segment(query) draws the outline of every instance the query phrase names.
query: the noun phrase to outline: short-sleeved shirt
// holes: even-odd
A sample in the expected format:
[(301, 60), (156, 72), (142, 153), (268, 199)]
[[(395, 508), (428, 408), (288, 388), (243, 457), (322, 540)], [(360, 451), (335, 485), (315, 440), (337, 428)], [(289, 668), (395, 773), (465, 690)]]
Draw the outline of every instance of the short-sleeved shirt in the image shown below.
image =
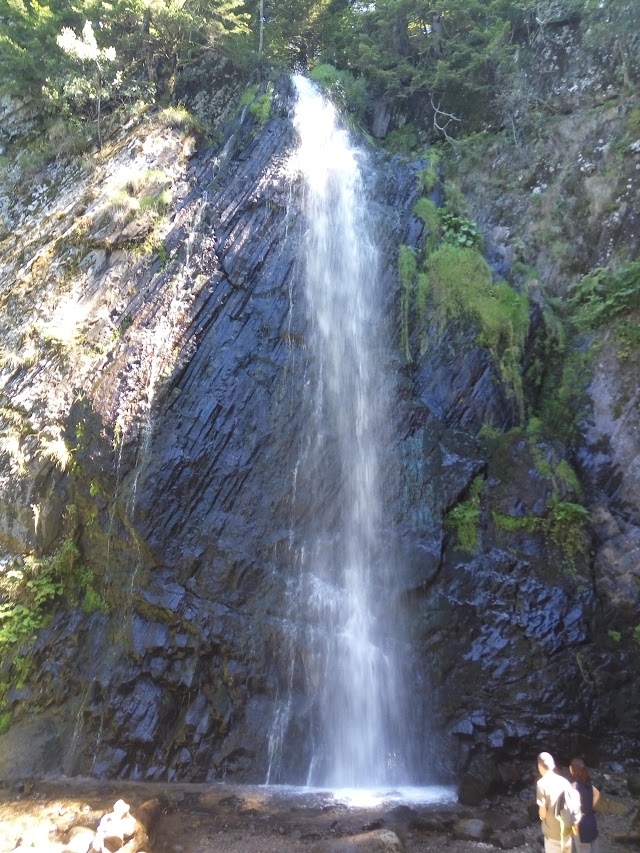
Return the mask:
[(536, 798), (538, 806), (546, 805), (546, 818), (541, 821), (543, 835), (547, 838), (557, 841), (561, 841), (561, 824), (555, 816), (555, 807), (560, 794), (568, 792), (570, 797), (574, 793), (571, 785), (565, 778), (553, 771), (549, 771), (538, 780), (536, 788)]

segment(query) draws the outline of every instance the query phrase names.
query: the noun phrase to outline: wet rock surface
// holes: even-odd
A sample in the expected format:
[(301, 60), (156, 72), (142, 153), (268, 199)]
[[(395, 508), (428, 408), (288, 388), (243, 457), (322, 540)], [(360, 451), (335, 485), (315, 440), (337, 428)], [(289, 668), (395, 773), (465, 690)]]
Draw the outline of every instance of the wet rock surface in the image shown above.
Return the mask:
[[(261, 129), (249, 113), (227, 128), (224, 146), (183, 156), (185, 141), (161, 128), (130, 127), (117, 136), (107, 164), (91, 176), (57, 165), (30, 197), (16, 201), (11, 211), (13, 228), (29, 230), (35, 204), (43, 217), (21, 247), (2, 243), (5, 346), (20, 354), (2, 363), (3, 419), (20, 452), (3, 454), (0, 539), (8, 555), (53, 550), (65, 537), (74, 536), (110, 605), (110, 613), (60, 609), (34, 645), (35, 676), (7, 696), (14, 723), (1, 742), (0, 779), (47, 771), (175, 781), (262, 780), (267, 776), (269, 738), (283, 677), (278, 657), (287, 637), (305, 632), (304, 611), (295, 625), (287, 623), (286, 583), (292, 572), (291, 526), (313, 530), (314, 519), (302, 500), (292, 520), (292, 477), (301, 430), (300, 387), (304, 380), (305, 322), (298, 291), (296, 261), (302, 227), (296, 179), (287, 174), (287, 158), (294, 141), (288, 115), (291, 95), (285, 82), (277, 89), (270, 121)], [(622, 646), (608, 631), (633, 628), (638, 622), (637, 517), (627, 511), (637, 496), (633, 393), (622, 408), (604, 395), (610, 362), (594, 377), (593, 394), (600, 402), (580, 465), (591, 477), (593, 502), (601, 509), (574, 555), (532, 523), (548, 520), (553, 500), (577, 501), (577, 490), (559, 476), (566, 447), (516, 431), (517, 414), (474, 331), (455, 324), (445, 330), (433, 327), (415, 364), (406, 364), (391, 340), (387, 357), (399, 375), (396, 446), (384, 450), (402, 471), (388, 504), (389, 534), (406, 573), (400, 598), (388, 606), (408, 624), (406, 660), (411, 677), (417, 762), (462, 780), (463, 799), (474, 808), (512, 783), (510, 764), (515, 758), (533, 758), (540, 740), (551, 752), (632, 755), (640, 733), (637, 647)], [(395, 267), (398, 243), (419, 244), (423, 225), (411, 212), (418, 190), (415, 172), (400, 160), (373, 154), (378, 176), (368, 176), (384, 254), (390, 316), (397, 316), (400, 290)], [(113, 213), (108, 193), (121, 183), (119, 173), (161, 166), (172, 181), (175, 202), (148, 252), (140, 246), (149, 236), (147, 219), (124, 223)], [(294, 674), (296, 726), (286, 772), (294, 779), (308, 763), (309, 685), (302, 664)], [(475, 478), (484, 480), (475, 550), (464, 550), (446, 518), (451, 509), (470, 500)], [(64, 438), (74, 461), (66, 466), (41, 450)], [(215, 831), (250, 837), (251, 814)], [(330, 496), (338, 474), (328, 463), (326, 483), (312, 484)], [(80, 313), (69, 338), (61, 321), (74, 309)], [(511, 843), (522, 828), (502, 828), (502, 844)], [(484, 834), (484, 828), (467, 822), (458, 832)], [(445, 826), (443, 815), (423, 818), (431, 827)], [(487, 422), (500, 437), (478, 437)]]

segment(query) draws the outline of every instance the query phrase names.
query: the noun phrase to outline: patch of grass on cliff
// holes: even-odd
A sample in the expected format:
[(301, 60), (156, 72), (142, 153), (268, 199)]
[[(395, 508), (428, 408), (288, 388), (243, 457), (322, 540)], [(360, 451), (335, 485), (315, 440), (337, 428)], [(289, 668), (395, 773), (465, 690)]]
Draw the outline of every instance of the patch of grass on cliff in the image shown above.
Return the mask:
[(551, 367), (546, 374), (540, 386), (536, 409), (546, 433), (560, 439), (569, 445), (574, 445), (578, 439), (580, 432), (576, 424), (587, 408), (587, 389), (591, 371), (592, 352), (574, 349), (559, 358), (552, 354), (547, 365)]
[(9, 729), (11, 725), (12, 719), (12, 714), (9, 712), (5, 712), (0, 714), (0, 735), (5, 734)]
[(401, 127), (395, 129), (388, 133), (384, 140), (384, 148), (391, 153), (407, 155), (415, 153), (420, 143), (419, 134), (417, 129), (413, 123), (407, 122)]
[(172, 201), (172, 180), (170, 176), (161, 170), (146, 170), (130, 175), (121, 187), (112, 194), (109, 200), (109, 208), (113, 221), (131, 221), (139, 211), (151, 213), (155, 217), (163, 217)]
[(545, 425), (538, 417), (532, 417), (527, 425), (527, 431), (530, 451), (537, 472), (542, 476), (550, 480), (553, 486), (554, 500), (558, 500), (558, 494), (569, 491), (580, 498), (584, 492), (577, 473), (566, 458), (557, 459), (556, 455), (543, 446), (540, 441), (545, 431)]
[(251, 114), (256, 118), (260, 126), (264, 126), (269, 118), (273, 99), (273, 84), (269, 83), (265, 92), (259, 96), (251, 103), (250, 110)]
[(108, 609), (106, 603), (95, 590), (93, 574), (81, 564), (79, 551), (72, 539), (68, 539), (51, 555), (44, 557), (25, 556), (22, 565), (14, 564), (6, 568), (0, 576), (0, 595), (2, 599), (0, 606), (0, 658), (13, 654), (16, 648), (31, 640), (50, 618), (57, 600), (63, 599), (72, 605), (78, 604), (79, 599), (83, 598), (83, 609), (93, 612), (97, 610), (104, 612)]
[(557, 548), (562, 554), (565, 568), (575, 571), (575, 558), (586, 553), (588, 547), (587, 526), (589, 519), (589, 512), (587, 508), (577, 503), (557, 500), (551, 503), (548, 513), (544, 516), (537, 516), (531, 513), (520, 516), (512, 516), (496, 510), (492, 512), (493, 521), (496, 527), (511, 534), (523, 531), (540, 534)]
[(428, 194), (432, 193), (436, 186), (438, 181), (438, 171), (440, 163), (440, 155), (438, 151), (432, 148), (427, 153), (428, 163), (425, 169), (420, 172), (418, 176), (421, 188), (424, 193)]
[(429, 287), (429, 301), (441, 326), (454, 319), (466, 318), (478, 326), (478, 343), (489, 349), (499, 369), (500, 375), (512, 392), (522, 409), (522, 381), (520, 361), (529, 323), (528, 301), (525, 293), (518, 293), (503, 281), (494, 283), (491, 269), (480, 252), (476, 248), (445, 243), (428, 257), (425, 266)]
[(441, 223), (438, 209), (433, 201), (426, 197), (421, 197), (414, 207), (414, 213), (424, 222), (427, 227), (428, 232), (426, 236), (425, 247), (427, 251), (432, 251), (436, 246), (440, 238)]
[(21, 563), (15, 562), (0, 569), (0, 660), (3, 664), (0, 671), (0, 719), (0, 735), (11, 726), (12, 714), (6, 709), (6, 698), (11, 688), (23, 689), (34, 674), (34, 660), (29, 650), (38, 633), (51, 619), (55, 609), (63, 602), (76, 606), (80, 598), (84, 613), (108, 612), (108, 606), (93, 586), (94, 575), (82, 565), (78, 549), (73, 540), (68, 539), (51, 555), (44, 557), (26, 556)]
[(61, 471), (68, 471), (72, 466), (73, 458), (73, 454), (63, 437), (59, 435), (51, 437), (44, 435), (40, 437), (39, 450), (41, 456), (49, 460)]
[(204, 128), (201, 120), (182, 105), (164, 108), (159, 115), (159, 122), (161, 126), (183, 131), (185, 133), (193, 132), (198, 133), (204, 133)]
[(600, 268), (581, 278), (571, 289), (571, 305), (575, 312), (575, 320), (580, 329), (595, 330), (605, 326), (611, 326), (620, 345), (619, 355), (623, 358), (637, 351), (640, 344), (640, 259), (613, 270)]
[(445, 527), (456, 532), (457, 540), (457, 546), (462, 550), (473, 553), (477, 550), (479, 541), (481, 501), (481, 497), (484, 485), (484, 479), (478, 475), (472, 482), (470, 487), (469, 496), (466, 500), (458, 504), (449, 511), (445, 519)]
[(242, 108), (250, 104), (255, 100), (258, 90), (258, 84), (252, 84), (245, 90), (240, 98), (239, 106)]

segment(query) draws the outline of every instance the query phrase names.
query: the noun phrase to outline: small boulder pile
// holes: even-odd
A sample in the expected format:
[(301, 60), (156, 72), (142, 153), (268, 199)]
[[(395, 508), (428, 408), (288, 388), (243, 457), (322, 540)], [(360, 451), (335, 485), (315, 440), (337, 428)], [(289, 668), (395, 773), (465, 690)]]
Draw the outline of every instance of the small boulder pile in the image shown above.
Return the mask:
[(155, 800), (143, 804), (137, 811), (138, 818), (131, 814), (129, 805), (121, 799), (114, 803), (113, 809), (102, 816), (96, 828), (84, 825), (76, 824), (66, 830), (52, 831), (51, 827), (41, 826), (38, 832), (25, 833), (18, 841), (12, 853), (25, 853), (29, 849), (36, 847), (40, 853), (144, 853), (149, 844), (148, 829), (160, 810), (159, 801)]
[(86, 852), (91, 851), (95, 853), (115, 853), (119, 851), (123, 853), (141, 853), (142, 847), (147, 845), (148, 839), (145, 827), (131, 815), (129, 805), (121, 799), (114, 804), (112, 812), (105, 814), (100, 821), (91, 846)]

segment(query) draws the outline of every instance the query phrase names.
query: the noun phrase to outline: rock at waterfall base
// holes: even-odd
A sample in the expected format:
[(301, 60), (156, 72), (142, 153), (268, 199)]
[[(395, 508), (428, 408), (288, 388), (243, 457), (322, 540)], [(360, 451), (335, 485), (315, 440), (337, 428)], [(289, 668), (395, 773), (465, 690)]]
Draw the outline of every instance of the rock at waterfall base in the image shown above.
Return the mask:
[(361, 850), (365, 853), (404, 853), (405, 848), (396, 834), (389, 830), (378, 830), (340, 839), (323, 841), (313, 846), (310, 853), (356, 853)]

